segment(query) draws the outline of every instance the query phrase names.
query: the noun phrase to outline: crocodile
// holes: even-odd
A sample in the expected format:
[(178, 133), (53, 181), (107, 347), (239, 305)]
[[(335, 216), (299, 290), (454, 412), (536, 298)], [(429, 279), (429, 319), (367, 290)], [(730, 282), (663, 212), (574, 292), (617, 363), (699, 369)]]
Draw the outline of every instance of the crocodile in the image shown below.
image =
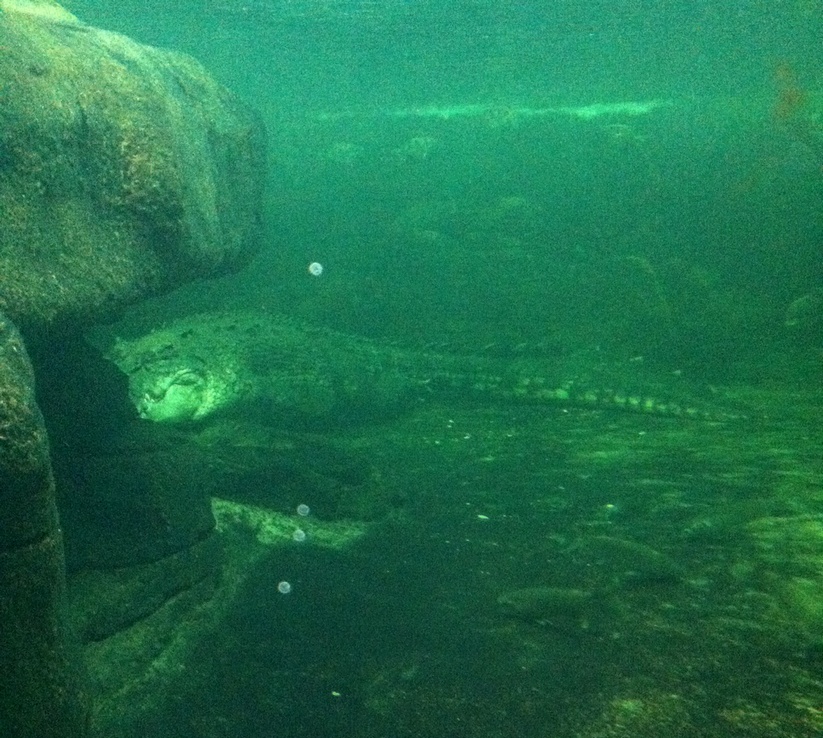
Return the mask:
[(130, 398), (141, 418), (162, 423), (191, 423), (224, 414), (262, 412), (269, 421), (339, 423), (394, 412), (426, 398), (480, 398), (511, 403), (578, 405), (668, 416), (721, 420), (732, 415), (692, 402), (663, 401), (643, 392), (604, 388), (594, 389), (585, 380), (558, 377), (559, 367), (545, 367), (533, 359), (507, 360), (404, 348), (323, 328), (309, 326), (283, 316), (246, 312), (194, 314), (138, 337), (113, 340), (104, 352), (128, 377)]

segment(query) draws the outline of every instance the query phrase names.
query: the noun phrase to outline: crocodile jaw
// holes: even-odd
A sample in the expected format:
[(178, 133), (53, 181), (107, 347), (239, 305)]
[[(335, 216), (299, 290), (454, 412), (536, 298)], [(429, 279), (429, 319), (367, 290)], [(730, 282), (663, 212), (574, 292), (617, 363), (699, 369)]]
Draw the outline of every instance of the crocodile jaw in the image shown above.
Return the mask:
[(136, 387), (133, 380), (130, 394), (140, 417), (154, 422), (169, 423), (178, 423), (191, 421), (203, 416), (207, 412), (208, 379), (203, 374), (187, 369), (182, 369), (172, 374), (158, 379), (148, 387)]

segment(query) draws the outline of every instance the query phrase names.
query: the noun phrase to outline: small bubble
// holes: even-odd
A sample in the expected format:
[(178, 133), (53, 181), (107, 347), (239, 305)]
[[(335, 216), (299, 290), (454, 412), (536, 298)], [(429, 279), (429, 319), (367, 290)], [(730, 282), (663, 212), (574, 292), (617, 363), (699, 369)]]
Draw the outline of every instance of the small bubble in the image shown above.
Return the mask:
[(296, 510), (297, 514), (304, 517), (310, 515), (310, 509), (308, 505), (302, 503), (297, 506)]
[(284, 580), (279, 582), (277, 586), (278, 591), (282, 594), (289, 594), (292, 590), (292, 586), (289, 582)]
[(308, 265), (307, 269), (310, 275), (317, 277), (321, 276), (323, 274), (324, 268), (322, 264), (318, 262), (313, 262)]
[(304, 530), (298, 528), (293, 531), (292, 535), (292, 539), (297, 542), (301, 542), (305, 541), (307, 536)]

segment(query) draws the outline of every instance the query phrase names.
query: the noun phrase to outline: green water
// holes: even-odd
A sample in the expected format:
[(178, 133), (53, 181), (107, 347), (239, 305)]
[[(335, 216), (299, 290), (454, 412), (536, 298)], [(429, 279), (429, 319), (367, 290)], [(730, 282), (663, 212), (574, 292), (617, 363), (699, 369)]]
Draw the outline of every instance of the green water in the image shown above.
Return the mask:
[[(707, 423), (588, 410), (427, 401), (393, 417), (299, 434), (238, 421), (135, 443), (171, 449), (169, 458), (207, 459), (216, 496), (251, 508), (245, 523), (224, 526), (225, 571), (208, 613), (183, 618), (162, 649), (138, 628), (87, 647), (100, 725), (120, 736), (468, 737), (815, 736), (823, 732), (823, 477), (820, 390), (823, 342), (823, 6), (816, 2), (760, 3), (340, 2), (205, 0), (180, 4), (70, 2), (67, 7), (88, 22), (193, 55), (262, 116), (268, 129), (267, 240), (246, 271), (138, 306), (126, 321), (133, 334), (189, 313), (239, 308), (273, 312), (389, 344), (550, 366), (559, 360), (617, 377), (641, 371), (697, 386), (703, 395), (746, 407), (745, 420)], [(280, 515), (267, 537), (254, 527), (270, 513)], [(294, 511), (303, 502), (312, 510), (306, 521)]]

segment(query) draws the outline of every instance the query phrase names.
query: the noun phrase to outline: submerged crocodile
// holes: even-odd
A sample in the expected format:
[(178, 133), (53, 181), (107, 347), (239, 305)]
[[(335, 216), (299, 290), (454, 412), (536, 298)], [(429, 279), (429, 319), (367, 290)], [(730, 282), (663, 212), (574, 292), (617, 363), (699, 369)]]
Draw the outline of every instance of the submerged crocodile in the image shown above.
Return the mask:
[(231, 412), (261, 412), (270, 422), (338, 422), (393, 412), (414, 401), (431, 397), (467, 398), (474, 397), (511, 403), (580, 405), (662, 415), (722, 420), (732, 416), (694, 403), (662, 401), (641, 392), (593, 387), (575, 380), (554, 376), (559, 370), (544, 367), (534, 360), (504, 360), (403, 349), (326, 329), (308, 327), (285, 317), (245, 312), (194, 315), (134, 339), (117, 339), (106, 354), (128, 376), (130, 396), (141, 418), (157, 422), (188, 423)]

